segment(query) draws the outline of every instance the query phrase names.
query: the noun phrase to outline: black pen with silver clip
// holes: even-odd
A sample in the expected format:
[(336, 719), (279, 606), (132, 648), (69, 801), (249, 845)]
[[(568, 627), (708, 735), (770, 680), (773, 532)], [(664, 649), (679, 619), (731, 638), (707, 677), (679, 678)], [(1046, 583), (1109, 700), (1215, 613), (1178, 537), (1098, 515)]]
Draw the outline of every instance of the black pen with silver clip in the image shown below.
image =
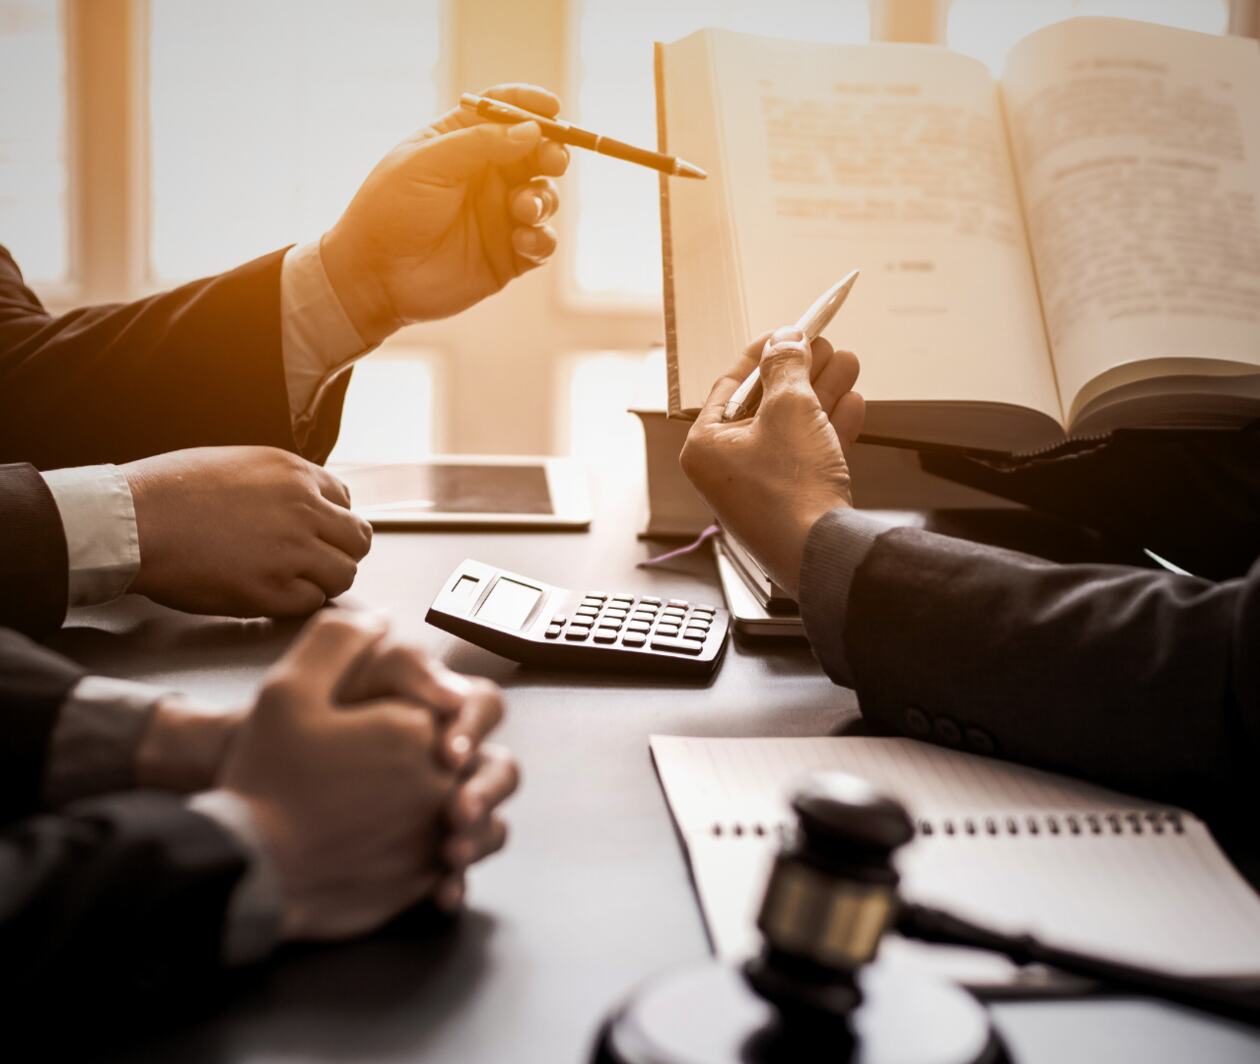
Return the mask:
[(563, 120), (548, 118), (508, 103), (471, 94), (462, 94), (459, 105), (491, 121), (506, 123), (537, 122), (544, 137), (567, 145), (579, 147), (653, 169), (674, 176), (705, 180), (707, 174), (703, 169), (682, 159), (641, 148), (583, 129)]
[[(836, 284), (823, 293), (798, 320), (795, 327), (804, 334), (806, 343), (812, 343), (827, 326), (846, 299), (859, 275), (859, 270), (855, 269)], [(755, 367), (724, 406), (722, 421), (732, 421), (750, 417), (755, 413), (762, 397), (762, 390), (759, 367)]]

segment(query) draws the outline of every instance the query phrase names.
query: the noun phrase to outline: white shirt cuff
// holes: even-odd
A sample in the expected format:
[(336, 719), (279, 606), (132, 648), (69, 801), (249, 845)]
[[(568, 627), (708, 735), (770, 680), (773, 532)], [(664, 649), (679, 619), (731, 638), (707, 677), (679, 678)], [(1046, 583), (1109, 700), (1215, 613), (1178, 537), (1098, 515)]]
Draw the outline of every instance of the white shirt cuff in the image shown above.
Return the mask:
[(261, 960), (273, 950), (279, 938), (282, 904), (280, 883), (273, 861), (267, 853), (248, 805), (236, 795), (223, 789), (196, 794), (186, 801), (189, 808), (212, 819), (239, 841), (249, 853), (249, 867), (229, 898), (222, 950), (224, 963), (230, 965), (243, 965)]
[(320, 393), (325, 385), (353, 362), (372, 350), (363, 341), (341, 304), (324, 269), (317, 241), (290, 248), (283, 259), (280, 284), (281, 292), (282, 351), (292, 421), (299, 444), (307, 436)]
[(88, 675), (79, 680), (60, 709), (51, 738), (43, 785), (44, 800), (51, 806), (58, 807), (78, 799), (130, 789), (134, 783), (136, 752), (157, 702), (167, 692), (148, 685), (101, 676)]
[(66, 537), (69, 565), (69, 606), (85, 606), (105, 602), (124, 594), (140, 568), (140, 555), (137, 526), (131, 489), (121, 469), (113, 464), (50, 471), (42, 474), (56, 503)]

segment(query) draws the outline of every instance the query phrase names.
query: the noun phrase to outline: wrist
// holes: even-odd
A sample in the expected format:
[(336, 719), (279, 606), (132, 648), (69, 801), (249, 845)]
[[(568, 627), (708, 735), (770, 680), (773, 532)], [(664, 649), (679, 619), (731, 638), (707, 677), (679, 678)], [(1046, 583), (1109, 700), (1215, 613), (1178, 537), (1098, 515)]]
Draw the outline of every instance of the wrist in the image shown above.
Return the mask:
[(792, 523), (791, 540), (791, 549), (783, 565), (783, 571), (775, 580), (799, 603), (800, 593), (800, 575), (806, 542), (814, 526), (823, 515), (836, 508), (851, 508), (851, 502), (846, 498), (838, 496), (826, 499), (821, 499), (798, 510)]
[(356, 248), (356, 243), (338, 223), (321, 238), (319, 246), (320, 259), (334, 293), (365, 347), (375, 347), (407, 323), (399, 318), (384, 286)]
[(174, 696), (160, 699), (136, 750), (135, 779), (138, 787), (188, 793), (212, 787), (245, 711), (214, 709), (198, 706), (180, 697)]

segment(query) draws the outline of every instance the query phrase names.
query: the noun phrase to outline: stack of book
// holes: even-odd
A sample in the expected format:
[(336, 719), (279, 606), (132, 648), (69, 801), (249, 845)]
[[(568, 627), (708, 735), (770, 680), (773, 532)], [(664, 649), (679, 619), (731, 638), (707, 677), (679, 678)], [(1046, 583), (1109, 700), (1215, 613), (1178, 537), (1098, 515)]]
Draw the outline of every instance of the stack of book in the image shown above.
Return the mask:
[(804, 638), (804, 631), (796, 601), (770, 578), (752, 554), (729, 533), (724, 532), (713, 539), (713, 548), (723, 592), (737, 632), (749, 637)]

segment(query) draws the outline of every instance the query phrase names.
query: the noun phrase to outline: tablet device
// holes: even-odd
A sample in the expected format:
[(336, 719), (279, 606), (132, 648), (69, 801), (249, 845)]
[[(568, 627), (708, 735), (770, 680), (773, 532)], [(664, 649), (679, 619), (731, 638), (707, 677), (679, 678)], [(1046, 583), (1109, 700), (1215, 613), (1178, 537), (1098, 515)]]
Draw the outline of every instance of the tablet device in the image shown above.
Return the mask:
[(458, 456), (436, 456), (414, 463), (352, 463), (335, 465), (331, 469), (350, 489), (352, 508), (378, 528), (403, 527), (586, 529), (590, 524), (590, 511), (586, 469), (573, 459), (527, 456)]

